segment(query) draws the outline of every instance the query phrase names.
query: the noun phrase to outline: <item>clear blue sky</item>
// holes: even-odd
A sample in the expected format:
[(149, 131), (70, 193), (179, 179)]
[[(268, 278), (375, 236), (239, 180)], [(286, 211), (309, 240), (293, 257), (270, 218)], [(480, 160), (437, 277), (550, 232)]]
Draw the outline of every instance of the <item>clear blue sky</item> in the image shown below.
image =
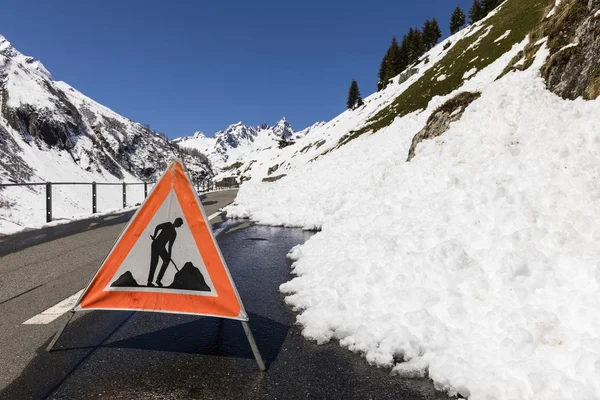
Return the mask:
[(472, 0), (371, 1), (285, 0), (264, 1), (258, 0), (221, 1), (191, 0), (165, 1), (143, 0), (40, 0), (36, 1), (4, 0), (0, 8), (2, 19), (0, 31), (17, 49), (42, 61), (55, 79), (65, 81), (90, 97), (129, 118), (147, 124), (173, 138), (200, 130), (210, 135), (240, 120), (248, 124), (273, 123), (285, 115), (297, 131), (319, 120), (329, 120), (344, 110), (348, 88), (352, 78), (357, 78), (363, 98), (374, 92), (379, 64), (394, 34), (400, 37), (411, 26), (421, 26), (426, 18), (436, 17), (447, 37), (450, 14), (457, 5), (466, 12)]

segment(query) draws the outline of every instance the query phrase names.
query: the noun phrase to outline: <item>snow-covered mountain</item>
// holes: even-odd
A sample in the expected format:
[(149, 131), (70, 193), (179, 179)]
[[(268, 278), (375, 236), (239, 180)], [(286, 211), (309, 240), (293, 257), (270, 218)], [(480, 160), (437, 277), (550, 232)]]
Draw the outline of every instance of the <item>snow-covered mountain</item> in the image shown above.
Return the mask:
[[(64, 82), (55, 81), (42, 63), (17, 51), (4, 37), (0, 36), (0, 182), (90, 181), (151, 181), (157, 178), (170, 159), (179, 154), (179, 149), (163, 137), (145, 126), (123, 117), (79, 92)], [(44, 202), (40, 187), (0, 188), (0, 231), (7, 231), (37, 222), (44, 222)], [(57, 200), (54, 214), (58, 217), (69, 217), (74, 214), (89, 213), (89, 188), (64, 186), (56, 188)], [(209, 172), (210, 166), (206, 158), (186, 156), (186, 163), (193, 177), (198, 179)], [(118, 208), (119, 200), (107, 189), (98, 192), (100, 209)], [(142, 199), (131, 196), (132, 201), (138, 202)]]
[(173, 143), (178, 144), (181, 148), (185, 148), (194, 149), (199, 151), (208, 156), (215, 152), (216, 138), (212, 137), (207, 137), (203, 132), (197, 131), (193, 135), (179, 138), (172, 140)]
[(253, 219), (261, 223), (321, 230), (304, 244), (291, 250), (294, 278), (280, 287), (289, 305), (299, 312), (297, 322), (303, 326), (303, 335), (321, 344), (333, 341), (364, 356), (368, 362), (407, 377), (427, 377), (449, 395), (471, 399), (600, 399), (600, 106), (600, 1), (574, 0), (507, 0), (489, 15), (438, 44), (385, 89), (366, 98), (364, 107), (344, 112), (288, 147), (265, 149), (257, 159), (249, 159), (235, 169), (250, 178), (243, 183), (234, 205), (226, 208), (229, 216)]
[(236, 166), (245, 164), (258, 157), (258, 153), (271, 149), (278, 149), (281, 141), (291, 144), (297, 140), (304, 137), (316, 127), (321, 126), (323, 122), (318, 123), (299, 132), (295, 132), (291, 124), (284, 117), (271, 126), (267, 124), (262, 124), (256, 127), (247, 125), (240, 122), (231, 125), (224, 130), (216, 132), (213, 137), (207, 137), (201, 132), (196, 132), (191, 136), (174, 139), (173, 142), (183, 148), (196, 149), (207, 155), (210, 159), (218, 179), (229, 176), (238, 176)]

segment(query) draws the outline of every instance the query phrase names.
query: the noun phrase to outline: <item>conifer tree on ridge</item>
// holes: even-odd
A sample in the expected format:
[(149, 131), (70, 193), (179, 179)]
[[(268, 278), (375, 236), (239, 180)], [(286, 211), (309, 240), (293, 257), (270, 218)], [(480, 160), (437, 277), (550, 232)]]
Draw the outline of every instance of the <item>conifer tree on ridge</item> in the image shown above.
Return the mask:
[(363, 105), (364, 104), (362, 100), (358, 86), (358, 85), (355, 79), (353, 79), (350, 86), (348, 95), (347, 104), (347, 109), (352, 110)]
[(466, 17), (464, 13), (460, 7), (456, 7), (451, 17), (450, 26), (450, 33), (453, 34), (459, 31), (466, 23)]
[(470, 10), (469, 11), (469, 17), (472, 23), (474, 23), (480, 20), (485, 16), (483, 7), (482, 6), (479, 0), (474, 0)]

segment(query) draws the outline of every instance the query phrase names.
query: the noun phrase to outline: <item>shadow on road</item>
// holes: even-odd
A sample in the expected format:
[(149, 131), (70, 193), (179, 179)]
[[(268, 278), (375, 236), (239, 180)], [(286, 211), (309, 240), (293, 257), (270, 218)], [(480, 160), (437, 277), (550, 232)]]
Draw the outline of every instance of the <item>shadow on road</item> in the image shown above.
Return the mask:
[[(254, 359), (240, 322), (226, 319), (222, 320), (214, 318), (202, 318), (148, 333), (141, 334), (111, 343), (105, 347), (161, 351), (216, 356)], [(273, 362), (280, 351), (290, 326), (286, 326), (271, 319), (250, 313), (250, 325), (262, 355), (267, 364)]]

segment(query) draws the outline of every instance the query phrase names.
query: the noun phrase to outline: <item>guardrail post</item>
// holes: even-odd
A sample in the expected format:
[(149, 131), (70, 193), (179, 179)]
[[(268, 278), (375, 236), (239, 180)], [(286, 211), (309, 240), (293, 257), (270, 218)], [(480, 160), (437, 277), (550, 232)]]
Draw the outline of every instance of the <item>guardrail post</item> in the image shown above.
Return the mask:
[(47, 181), (46, 186), (46, 221), (51, 223), (52, 219), (52, 183)]
[(95, 181), (93, 182), (92, 183), (92, 212), (93, 214), (97, 213), (97, 186)]
[(126, 208), (126, 184), (124, 181), (122, 184), (122, 188), (123, 204), (123, 208)]
[(144, 182), (144, 198), (147, 198), (147, 191), (148, 187), (147, 186), (147, 182)]

